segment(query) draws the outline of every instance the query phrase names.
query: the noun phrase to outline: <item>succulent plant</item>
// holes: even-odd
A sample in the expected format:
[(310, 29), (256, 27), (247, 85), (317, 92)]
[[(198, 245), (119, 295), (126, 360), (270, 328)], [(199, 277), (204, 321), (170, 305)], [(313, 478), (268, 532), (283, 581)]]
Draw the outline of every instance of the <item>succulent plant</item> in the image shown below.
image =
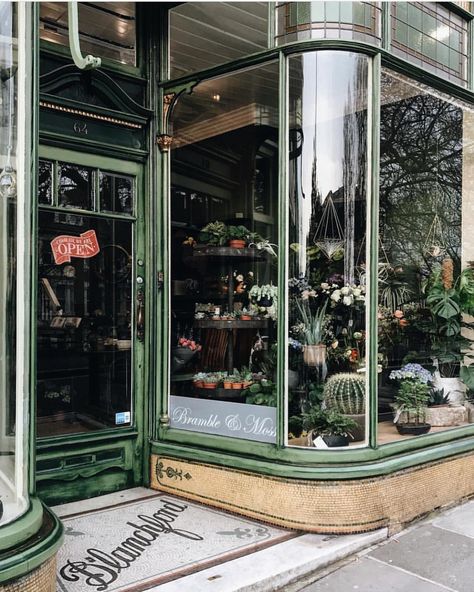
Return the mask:
[(365, 413), (365, 377), (359, 373), (337, 373), (330, 377), (325, 384), (323, 393), (324, 397), (324, 401), (327, 408), (348, 415), (357, 415)]

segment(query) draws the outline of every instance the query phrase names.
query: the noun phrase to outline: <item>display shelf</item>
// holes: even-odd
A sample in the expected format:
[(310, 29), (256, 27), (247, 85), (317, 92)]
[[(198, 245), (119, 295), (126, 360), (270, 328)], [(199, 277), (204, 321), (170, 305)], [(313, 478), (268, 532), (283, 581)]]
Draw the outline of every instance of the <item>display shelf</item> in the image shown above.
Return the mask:
[(246, 397), (243, 393), (244, 389), (226, 389), (221, 387), (213, 389), (199, 388), (195, 387), (194, 389), (199, 398), (205, 398), (209, 399), (220, 400), (244, 402)]
[(170, 378), (172, 382), (189, 382), (193, 380), (194, 374), (195, 373), (185, 373), (181, 374), (172, 374)]
[(225, 246), (198, 246), (193, 248), (191, 256), (186, 258), (187, 262), (198, 261), (206, 259), (227, 259), (238, 260), (242, 262), (246, 261), (250, 261), (254, 262), (267, 260), (268, 256), (267, 252), (252, 247), (236, 248)]

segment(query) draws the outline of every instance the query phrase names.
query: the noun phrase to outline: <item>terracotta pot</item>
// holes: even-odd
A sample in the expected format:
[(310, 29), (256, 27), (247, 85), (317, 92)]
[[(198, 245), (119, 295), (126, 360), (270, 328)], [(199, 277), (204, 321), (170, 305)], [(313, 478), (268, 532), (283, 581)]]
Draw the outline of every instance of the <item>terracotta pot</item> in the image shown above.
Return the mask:
[(241, 315), (240, 320), (247, 321), (252, 320), (252, 317), (249, 315)]
[(197, 380), (199, 381), (194, 381), (194, 386), (197, 388), (203, 388), (204, 382), (201, 380)]
[(306, 365), (311, 366), (323, 366), (326, 362), (326, 345), (322, 344), (315, 345), (305, 345), (303, 351), (303, 359)]
[(217, 387), (217, 383), (208, 383), (204, 382), (203, 385), (204, 388), (207, 389), (216, 389)]
[(233, 240), (229, 240), (229, 246), (231, 247), (240, 249), (245, 248), (246, 244), (246, 241), (241, 239), (231, 239)]
[(233, 383), (232, 382), (228, 382), (224, 381), (223, 383), (224, 389), (232, 389), (233, 387), (232, 388)]
[(253, 383), (250, 381), (244, 381), (242, 384), (243, 388), (247, 388), (251, 386)]
[(237, 390), (243, 389), (242, 388), (242, 383), (232, 383), (232, 389)]

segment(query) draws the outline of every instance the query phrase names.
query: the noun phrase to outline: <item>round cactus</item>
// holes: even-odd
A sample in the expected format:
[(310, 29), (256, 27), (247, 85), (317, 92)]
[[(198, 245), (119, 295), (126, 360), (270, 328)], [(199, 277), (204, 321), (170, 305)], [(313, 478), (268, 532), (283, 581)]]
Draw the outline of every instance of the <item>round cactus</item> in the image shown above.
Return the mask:
[(339, 373), (330, 377), (325, 384), (323, 394), (326, 407), (348, 415), (356, 415), (365, 413), (365, 376), (357, 373)]

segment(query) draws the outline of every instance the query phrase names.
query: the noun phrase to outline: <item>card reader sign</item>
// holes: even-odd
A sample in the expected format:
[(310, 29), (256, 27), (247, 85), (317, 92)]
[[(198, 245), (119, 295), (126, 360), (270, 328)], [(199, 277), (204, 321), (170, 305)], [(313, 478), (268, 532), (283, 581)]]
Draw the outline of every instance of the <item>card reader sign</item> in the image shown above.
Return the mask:
[(131, 419), (131, 413), (129, 412), (120, 412), (115, 414), (115, 424), (118, 425), (126, 424), (130, 423)]
[(100, 249), (96, 235), (95, 230), (90, 230), (78, 236), (61, 235), (55, 238), (51, 242), (51, 246), (54, 258), (56, 264), (59, 265), (65, 262), (71, 262), (71, 257), (82, 258), (90, 258), (98, 254)]

